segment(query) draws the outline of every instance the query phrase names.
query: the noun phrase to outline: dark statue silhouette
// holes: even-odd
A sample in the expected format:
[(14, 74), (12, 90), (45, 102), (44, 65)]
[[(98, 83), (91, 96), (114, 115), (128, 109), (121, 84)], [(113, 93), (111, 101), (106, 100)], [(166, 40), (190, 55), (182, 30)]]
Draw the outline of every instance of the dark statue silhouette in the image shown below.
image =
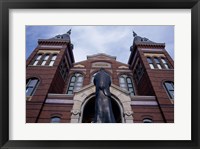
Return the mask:
[(96, 91), (95, 108), (95, 114), (94, 123), (115, 123), (115, 120), (114, 115), (112, 110), (111, 99), (111, 94), (109, 88), (111, 84), (111, 80), (109, 75), (105, 72), (103, 68), (102, 67), (96, 75), (95, 74), (94, 80), (94, 84), (96, 87)]

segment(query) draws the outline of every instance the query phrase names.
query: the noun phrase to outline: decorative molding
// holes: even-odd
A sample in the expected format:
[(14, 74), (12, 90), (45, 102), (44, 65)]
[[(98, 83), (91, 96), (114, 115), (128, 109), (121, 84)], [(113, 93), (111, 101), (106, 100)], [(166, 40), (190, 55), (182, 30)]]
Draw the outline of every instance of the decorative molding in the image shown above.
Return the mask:
[(59, 99), (46, 99), (45, 103), (49, 103), (62, 104), (74, 104), (74, 101), (73, 100)]
[(86, 75), (86, 69), (80, 68), (72, 68), (69, 70), (71, 70), (70, 74), (72, 74), (76, 72), (80, 72)]
[(131, 96), (131, 100), (134, 101), (139, 101), (137, 100), (142, 101), (148, 101), (146, 100), (151, 101), (156, 101), (156, 97), (154, 96)]
[(75, 65), (72, 67), (79, 68), (84, 68), (86, 66), (79, 64)]
[(118, 72), (122, 72), (125, 73), (123, 72), (130, 73), (133, 71), (129, 70), (115, 70)]
[(111, 64), (106, 62), (94, 62), (93, 64), (92, 62), (92, 67), (95, 68), (111, 68)]
[(47, 97), (47, 99), (61, 99), (65, 98), (66, 99), (73, 98), (73, 95), (65, 94), (59, 94), (49, 93)]
[[(83, 110), (82, 109), (84, 105), (84, 104), (89, 97), (90, 99), (92, 95), (93, 97), (95, 93), (95, 86), (92, 84), (88, 84), (90, 85), (87, 85), (78, 91), (75, 91), (74, 93), (74, 97), (73, 99), (74, 103), (72, 108), (71, 123), (81, 123), (82, 119), (81, 118)], [(119, 105), (120, 107), (121, 105), (122, 118), (122, 122), (131, 123), (133, 123), (133, 117), (132, 115), (131, 100), (129, 91), (123, 90), (119, 87), (117, 85), (111, 84), (110, 91), (112, 95), (115, 95), (112, 97), (113, 99), (117, 98), (116, 100)], [(80, 110), (80, 114), (79, 112)], [(123, 116), (124, 114), (124, 118)], [(127, 112), (124, 112), (125, 111)]]
[(81, 112), (78, 110), (73, 110), (75, 109), (71, 110), (71, 112), (73, 115), (77, 115)]
[(165, 57), (165, 55), (163, 54), (151, 53), (144, 53), (144, 56), (149, 57), (147, 56), (152, 57)]
[(159, 104), (155, 101), (131, 101), (131, 105), (138, 105), (136, 106), (141, 105), (141, 106), (144, 105), (146, 106), (147, 105), (153, 106), (157, 106)]
[(133, 111), (126, 111), (125, 110), (124, 115), (128, 116), (132, 116), (133, 115)]
[(157, 48), (151, 49), (145, 48), (141, 48), (139, 49), (145, 52), (161, 52), (165, 49), (155, 49)]
[(59, 49), (63, 48), (63, 46), (59, 46), (51, 45), (40, 45), (39, 48), (48, 48), (55, 49)]
[(120, 66), (117, 68), (124, 69), (128, 69), (128, 67), (126, 66)]
[(58, 50), (40, 50), (36, 53), (39, 54), (41, 53), (42, 54), (48, 53), (53, 54), (57, 53), (57, 54), (61, 52)]

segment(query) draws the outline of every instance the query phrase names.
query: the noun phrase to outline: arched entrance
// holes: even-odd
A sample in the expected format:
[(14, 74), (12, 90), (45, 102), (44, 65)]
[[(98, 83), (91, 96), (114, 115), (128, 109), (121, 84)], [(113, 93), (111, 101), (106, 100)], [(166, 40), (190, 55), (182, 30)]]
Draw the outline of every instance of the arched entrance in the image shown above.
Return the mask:
[[(92, 84), (90, 84), (77, 91), (74, 92), (73, 103), (73, 107), (71, 111), (71, 123), (83, 123), (81, 122), (87, 123), (91, 123), (94, 113), (95, 101), (94, 103), (95, 93), (95, 86)], [(116, 118), (116, 121), (119, 123), (133, 123), (133, 114), (131, 106), (131, 99), (128, 91), (126, 91), (117, 86), (113, 84), (112, 83), (110, 89), (112, 96), (112, 101), (113, 111)]]
[[(80, 122), (85, 123), (92, 123), (93, 119), (94, 119), (95, 111), (95, 96), (93, 96), (93, 97), (86, 101), (86, 103), (84, 105), (82, 113), (82, 121)], [(115, 102), (117, 101), (112, 98), (111, 101), (113, 113), (116, 121), (116, 123), (122, 123), (122, 112), (119, 105), (118, 104), (120, 103)]]

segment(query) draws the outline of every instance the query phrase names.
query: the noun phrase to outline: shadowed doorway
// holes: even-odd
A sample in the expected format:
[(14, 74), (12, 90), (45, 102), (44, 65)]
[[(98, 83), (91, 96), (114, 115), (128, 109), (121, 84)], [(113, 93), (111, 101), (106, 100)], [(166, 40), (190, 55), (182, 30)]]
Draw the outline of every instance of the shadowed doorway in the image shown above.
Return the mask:
[[(90, 99), (86, 104), (83, 111), (82, 123), (91, 123), (93, 121), (95, 112), (95, 97), (94, 97)], [(111, 101), (113, 113), (116, 121), (116, 123), (122, 123), (121, 114), (121, 112), (118, 104), (113, 98)]]

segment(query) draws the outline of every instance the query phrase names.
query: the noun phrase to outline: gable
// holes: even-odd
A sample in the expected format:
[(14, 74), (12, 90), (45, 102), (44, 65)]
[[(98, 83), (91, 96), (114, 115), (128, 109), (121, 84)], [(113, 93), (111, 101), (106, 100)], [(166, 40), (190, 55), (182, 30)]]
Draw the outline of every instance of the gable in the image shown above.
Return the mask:
[(87, 59), (91, 59), (100, 60), (116, 60), (116, 57), (115, 56), (111, 56), (103, 53), (99, 53), (101, 54), (98, 54), (87, 56)]

